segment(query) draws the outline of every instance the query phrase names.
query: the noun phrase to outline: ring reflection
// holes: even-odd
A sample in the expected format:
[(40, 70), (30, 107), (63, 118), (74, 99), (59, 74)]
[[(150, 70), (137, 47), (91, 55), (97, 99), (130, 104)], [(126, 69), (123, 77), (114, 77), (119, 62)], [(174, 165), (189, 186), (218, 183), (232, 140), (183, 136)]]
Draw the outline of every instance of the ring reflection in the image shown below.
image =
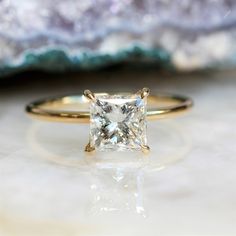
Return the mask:
[(87, 125), (71, 125), (52, 123), (48, 124), (38, 122), (31, 125), (28, 131), (28, 142), (37, 157), (51, 162), (55, 164), (82, 169), (89, 171), (90, 167), (108, 167), (108, 166), (117, 168), (120, 167), (136, 166), (137, 167), (145, 163), (145, 170), (150, 171), (156, 171), (161, 170), (173, 164), (186, 158), (187, 154), (191, 147), (191, 141), (183, 128), (178, 126), (175, 121), (157, 121), (149, 124), (149, 130), (148, 143), (150, 144), (151, 150), (149, 154), (145, 155), (141, 152), (97, 152), (90, 154), (84, 153), (84, 147), (88, 138), (87, 129)]
[(28, 142), (34, 152), (35, 156), (43, 161), (48, 161), (57, 165), (74, 168), (88, 173), (90, 178), (90, 189), (91, 195), (87, 212), (92, 215), (116, 213), (127, 211), (133, 213), (146, 217), (147, 213), (147, 209), (145, 209), (145, 198), (143, 192), (143, 184), (145, 176), (149, 172), (162, 170), (167, 167), (175, 163), (184, 159), (191, 147), (191, 143), (186, 133), (183, 128), (178, 126), (174, 121), (161, 121), (149, 125), (150, 134), (148, 137), (151, 150), (149, 154), (145, 155), (141, 152), (96, 152), (92, 154), (85, 153), (84, 149), (87, 139), (87, 125), (76, 125), (37, 123), (31, 125), (28, 134)]

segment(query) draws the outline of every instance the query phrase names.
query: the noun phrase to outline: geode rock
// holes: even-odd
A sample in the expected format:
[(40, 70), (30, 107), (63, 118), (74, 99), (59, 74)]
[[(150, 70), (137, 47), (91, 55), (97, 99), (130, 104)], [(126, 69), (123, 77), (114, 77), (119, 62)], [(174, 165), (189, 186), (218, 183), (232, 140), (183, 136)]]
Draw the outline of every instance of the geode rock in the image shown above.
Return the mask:
[(136, 59), (156, 62), (163, 66), (172, 66), (178, 70), (191, 70), (222, 65), (235, 65), (235, 51), (236, 1), (231, 0), (146, 0), (43, 0), (0, 0), (0, 71), (1, 75), (31, 68), (59, 71), (70, 69), (78, 69), (98, 67), (118, 62)]

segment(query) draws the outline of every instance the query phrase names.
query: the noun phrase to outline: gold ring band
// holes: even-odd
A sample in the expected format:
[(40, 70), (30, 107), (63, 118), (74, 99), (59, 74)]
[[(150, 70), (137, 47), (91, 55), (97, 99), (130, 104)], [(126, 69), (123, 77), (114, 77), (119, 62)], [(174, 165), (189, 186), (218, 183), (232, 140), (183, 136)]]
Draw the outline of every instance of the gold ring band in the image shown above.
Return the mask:
[[(26, 106), (26, 112), (35, 118), (43, 120), (50, 121), (72, 123), (89, 123), (90, 119), (89, 104), (89, 99), (82, 95), (70, 95), (68, 96), (62, 96), (39, 100), (31, 103)], [(165, 118), (173, 115), (177, 115), (182, 112), (188, 110), (193, 105), (193, 101), (189, 98), (184, 96), (167, 94), (158, 94), (154, 95), (149, 95), (147, 99), (147, 120), (155, 120)], [(101, 93), (96, 93), (97, 95), (101, 95)]]

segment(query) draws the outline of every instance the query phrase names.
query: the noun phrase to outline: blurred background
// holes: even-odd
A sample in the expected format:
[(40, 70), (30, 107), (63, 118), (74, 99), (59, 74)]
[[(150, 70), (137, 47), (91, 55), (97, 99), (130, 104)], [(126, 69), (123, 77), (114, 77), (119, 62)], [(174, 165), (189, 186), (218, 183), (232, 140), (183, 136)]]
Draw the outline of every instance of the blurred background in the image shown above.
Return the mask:
[[(236, 171), (236, 149), (235, 145), (236, 135), (236, 69), (236, 0), (66, 0), (0, 0), (0, 236), (55, 236), (72, 236), (161, 235), (180, 236), (205, 235), (236, 235)], [(117, 153), (88, 157), (82, 152), (88, 139), (88, 125), (72, 125), (31, 121), (24, 112), (25, 105), (33, 100), (49, 96), (74, 93), (81, 94), (85, 88), (97, 92), (119, 91), (134, 92), (143, 87), (149, 87), (152, 93), (165, 92), (185, 95), (194, 99), (195, 107), (183, 117), (158, 121), (148, 124), (148, 142), (151, 147), (150, 155), (144, 158), (134, 153), (127, 156)]]
[(121, 0), (94, 0), (82, 1), (70, 0), (66, 1), (56, 0), (37, 0), (33, 1), (27, 0), (18, 1), (6, 0), (1, 0), (0, 46), (0, 75), (9, 75), (19, 71), (38, 69), (50, 71), (62, 71), (99, 68), (123, 62), (136, 61), (146, 63), (152, 63), (165, 69), (174, 69), (178, 71), (190, 71), (222, 66), (227, 67), (235, 65), (235, 27), (236, 3), (232, 0), (207, 0), (195, 1), (187, 0), (181, 1), (155, 0)]

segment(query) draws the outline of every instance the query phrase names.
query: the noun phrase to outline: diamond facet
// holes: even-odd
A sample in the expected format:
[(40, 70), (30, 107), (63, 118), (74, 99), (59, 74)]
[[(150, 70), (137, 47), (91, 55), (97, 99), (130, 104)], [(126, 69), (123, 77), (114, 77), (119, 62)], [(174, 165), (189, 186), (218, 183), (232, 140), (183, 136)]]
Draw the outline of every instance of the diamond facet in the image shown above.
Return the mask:
[(101, 151), (107, 151), (105, 150), (115, 151), (136, 150), (140, 150), (144, 146), (146, 146), (146, 97), (141, 99), (141, 96), (137, 94), (131, 95), (101, 95), (97, 94), (95, 99), (91, 101), (90, 110), (90, 145)]

